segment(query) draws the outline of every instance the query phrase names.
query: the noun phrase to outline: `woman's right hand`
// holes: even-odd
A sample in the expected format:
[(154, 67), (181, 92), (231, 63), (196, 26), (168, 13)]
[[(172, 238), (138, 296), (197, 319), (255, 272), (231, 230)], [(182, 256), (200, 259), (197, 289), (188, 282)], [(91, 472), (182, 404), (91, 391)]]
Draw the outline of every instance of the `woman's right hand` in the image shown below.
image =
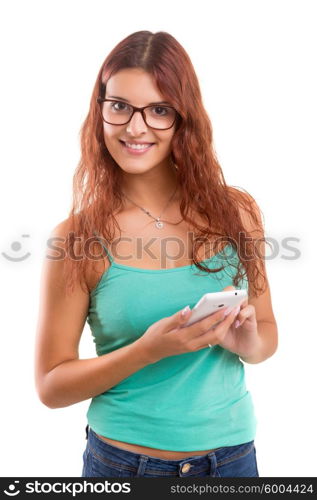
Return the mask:
[(180, 310), (171, 316), (163, 318), (152, 324), (140, 338), (136, 342), (149, 364), (154, 363), (166, 357), (199, 350), (208, 347), (208, 344), (213, 345), (220, 343), (225, 336), (229, 327), (230, 327), (239, 311), (239, 306), (226, 315), (226, 309), (213, 313), (189, 326), (185, 327), (183, 325), (191, 318), (192, 310), (188, 309), (184, 316)]

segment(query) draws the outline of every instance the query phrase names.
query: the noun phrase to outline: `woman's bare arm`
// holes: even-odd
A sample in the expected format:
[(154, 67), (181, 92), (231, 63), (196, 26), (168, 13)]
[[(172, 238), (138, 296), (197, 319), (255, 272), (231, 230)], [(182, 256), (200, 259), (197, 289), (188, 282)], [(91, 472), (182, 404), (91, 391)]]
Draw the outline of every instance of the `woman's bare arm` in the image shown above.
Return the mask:
[[(124, 379), (148, 364), (137, 342), (134, 342), (115, 351), (92, 359), (79, 359), (78, 349), (81, 336), (87, 318), (89, 303), (89, 294), (88, 287), (86, 292), (76, 283), (72, 295), (66, 295), (62, 260), (52, 260), (45, 257), (42, 271), (39, 312), (35, 349), (35, 383), (37, 392), (41, 401), (50, 408), (58, 408), (68, 406), (95, 396), (106, 391)], [(66, 220), (55, 227), (50, 236), (62, 238), (62, 242), (58, 242), (58, 246), (62, 249), (68, 230), (68, 221)], [(46, 255), (56, 257), (56, 253), (49, 249)]]
[(44, 376), (42, 383), (42, 388), (43, 394), (41, 399), (44, 404), (50, 408), (59, 408), (68, 406), (93, 397), (106, 391), (120, 382), (125, 378), (142, 368), (147, 364), (137, 343), (133, 342), (132, 344), (125, 346), (114, 351), (92, 359), (78, 359), (65, 361), (54, 368)]

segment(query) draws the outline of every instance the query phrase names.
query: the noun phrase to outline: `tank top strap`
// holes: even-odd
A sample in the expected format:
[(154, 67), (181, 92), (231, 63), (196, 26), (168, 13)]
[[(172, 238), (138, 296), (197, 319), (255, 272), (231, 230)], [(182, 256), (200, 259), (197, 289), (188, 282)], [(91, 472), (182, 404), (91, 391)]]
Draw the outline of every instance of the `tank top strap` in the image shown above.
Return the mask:
[(108, 249), (100, 238), (98, 234), (94, 231), (94, 234), (102, 246), (106, 253), (109, 259), (111, 265), (114, 261), (113, 257)]

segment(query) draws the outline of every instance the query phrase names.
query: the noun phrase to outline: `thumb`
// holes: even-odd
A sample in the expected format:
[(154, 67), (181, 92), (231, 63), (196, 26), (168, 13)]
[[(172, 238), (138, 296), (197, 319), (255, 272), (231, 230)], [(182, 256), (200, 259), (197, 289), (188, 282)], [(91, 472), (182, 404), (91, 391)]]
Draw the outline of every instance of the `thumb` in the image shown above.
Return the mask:
[(184, 308), (183, 309), (178, 311), (174, 314), (165, 319), (169, 320), (168, 321), (168, 328), (172, 329), (180, 327), (187, 322), (192, 312), (189, 305)]
[(230, 286), (225, 287), (221, 290), (223, 291), (226, 291), (235, 290), (235, 287), (230, 285)]
[(185, 324), (188, 320), (192, 312), (189, 305), (187, 305), (187, 306), (180, 311), (179, 311), (174, 315), (173, 320), (174, 325), (173, 326), (177, 327), (177, 326)]

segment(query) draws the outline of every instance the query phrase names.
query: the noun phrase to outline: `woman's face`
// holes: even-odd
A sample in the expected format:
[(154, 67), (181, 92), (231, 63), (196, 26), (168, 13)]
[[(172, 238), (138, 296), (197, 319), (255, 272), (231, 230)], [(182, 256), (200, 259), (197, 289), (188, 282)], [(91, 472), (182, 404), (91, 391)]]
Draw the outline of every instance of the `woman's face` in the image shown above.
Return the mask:
[[(170, 164), (171, 141), (175, 131), (176, 123), (169, 129), (163, 130), (159, 130), (148, 127), (144, 121), (140, 112), (135, 112), (130, 121), (124, 125), (113, 125), (103, 122), (105, 143), (109, 152), (118, 165), (127, 173), (143, 173), (159, 166), (166, 166)], [(108, 80), (106, 87), (106, 94), (103, 98), (114, 99), (120, 101), (125, 104), (115, 104), (116, 109), (124, 109), (126, 103), (139, 107), (146, 106), (153, 103), (168, 104), (157, 88), (150, 74), (139, 68), (127, 68), (119, 71)], [(149, 149), (133, 152), (124, 143), (153, 143)], [(162, 113), (162, 110), (156, 108), (156, 112)]]

